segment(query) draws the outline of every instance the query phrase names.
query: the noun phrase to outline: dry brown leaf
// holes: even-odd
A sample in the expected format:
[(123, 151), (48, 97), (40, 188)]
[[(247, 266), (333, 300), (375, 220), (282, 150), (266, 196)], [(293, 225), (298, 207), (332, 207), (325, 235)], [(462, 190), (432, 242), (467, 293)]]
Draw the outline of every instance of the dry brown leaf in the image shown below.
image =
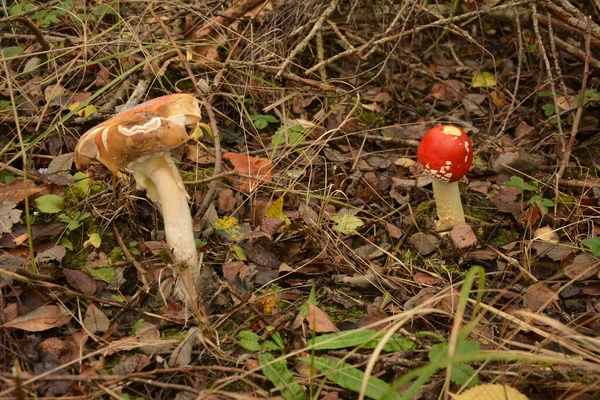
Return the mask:
[(11, 232), (13, 224), (18, 222), (21, 216), (22, 210), (15, 209), (17, 203), (12, 203), (4, 201), (0, 202), (0, 235)]
[(219, 212), (224, 213), (229, 213), (235, 210), (236, 205), (236, 201), (234, 193), (231, 189), (221, 189), (218, 194), (217, 205)]
[(318, 333), (329, 332), (338, 332), (339, 330), (333, 323), (326, 313), (316, 306), (312, 304), (308, 303), (308, 314), (306, 318), (309, 328), (313, 331)]
[(248, 274), (249, 269), (245, 262), (241, 261), (234, 261), (228, 262), (223, 264), (222, 268), (223, 272), (223, 276), (230, 285), (235, 285), (236, 279), (244, 279)]
[(104, 332), (108, 330), (110, 325), (110, 322), (108, 318), (104, 313), (104, 312), (94, 305), (90, 304), (86, 311), (84, 319), (83, 324), (88, 331), (93, 334), (97, 332)]
[(39, 332), (61, 326), (70, 321), (72, 317), (71, 313), (64, 307), (55, 305), (44, 305), (25, 315), (16, 318), (1, 326), (1, 328), (8, 328), (19, 329), (31, 332)]
[(473, 247), (477, 244), (477, 238), (470, 225), (466, 224), (457, 224), (450, 232), (450, 238), (455, 249), (465, 249)]
[[(25, 193), (23, 180), (17, 180), (8, 185), (0, 185), (0, 202), (17, 203), (23, 201), (25, 197)], [(35, 183), (29, 180), (27, 186), (27, 192), (30, 196), (41, 192), (48, 189), (36, 187)]]
[(97, 287), (97, 284), (95, 280), (88, 272), (77, 270), (63, 269), (63, 273), (66, 277), (67, 281), (72, 287), (89, 296), (93, 295), (96, 291)]
[(435, 251), (439, 248), (441, 243), (440, 239), (433, 235), (420, 232), (417, 232), (410, 237), (408, 241), (417, 251), (420, 255), (424, 256), (429, 254)]
[(546, 283), (538, 282), (531, 285), (523, 295), (523, 302), (525, 307), (537, 310), (546, 308), (553, 305), (558, 299), (558, 295), (555, 290), (552, 289), (545, 284)]
[(414, 279), (416, 283), (427, 285), (434, 285), (438, 284), (441, 280), (441, 278), (437, 276), (434, 276), (428, 273), (420, 272), (416, 272), (414, 276)]
[(578, 281), (584, 280), (589, 278), (597, 273), (600, 269), (600, 259), (593, 256), (587, 253), (581, 253), (575, 257), (571, 263), (564, 268), (564, 274), (571, 279)]
[(242, 154), (228, 152), (222, 156), (222, 159), (227, 160), (233, 165), (234, 170), (242, 174), (251, 176), (252, 178), (241, 177), (233, 179), (233, 186), (243, 191), (250, 192), (256, 189), (260, 183), (260, 181), (267, 181), (271, 179), (272, 173), (272, 164), (270, 160), (265, 158), (257, 158)]

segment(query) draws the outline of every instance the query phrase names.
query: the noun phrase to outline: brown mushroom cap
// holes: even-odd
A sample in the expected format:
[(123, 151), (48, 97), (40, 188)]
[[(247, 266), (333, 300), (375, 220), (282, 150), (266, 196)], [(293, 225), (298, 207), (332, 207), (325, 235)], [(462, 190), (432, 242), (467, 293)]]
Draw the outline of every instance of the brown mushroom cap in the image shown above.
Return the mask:
[(187, 94), (174, 94), (156, 98), (120, 113), (86, 132), (80, 139), (75, 150), (75, 162), (78, 169), (84, 169), (95, 159), (101, 162), (114, 173), (140, 158), (158, 152), (165, 151), (178, 146), (188, 140), (186, 126), (198, 122), (201, 118), (200, 108), (197, 100), (194, 96)]

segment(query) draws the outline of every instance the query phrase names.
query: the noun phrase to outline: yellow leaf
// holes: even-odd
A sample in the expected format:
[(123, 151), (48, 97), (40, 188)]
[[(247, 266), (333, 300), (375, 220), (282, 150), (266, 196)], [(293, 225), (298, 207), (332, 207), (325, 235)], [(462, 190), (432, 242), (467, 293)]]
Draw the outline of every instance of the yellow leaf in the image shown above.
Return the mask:
[(284, 198), (281, 197), (271, 203), (266, 210), (265, 215), (266, 217), (279, 219), (285, 223), (285, 225), (290, 225), (291, 222), (284, 212), (283, 209)]
[(472, 82), (472, 87), (476, 88), (479, 87), (487, 88), (496, 86), (497, 82), (493, 73), (485, 71), (476, 73), (473, 77)]
[[(76, 112), (75, 115), (82, 117), (87, 117), (97, 112), (97, 108), (93, 105), (89, 104)], [(69, 105), (68, 109), (72, 111), (76, 109), (80, 104), (80, 102), (76, 102)]]
[(452, 396), (454, 400), (529, 400), (526, 396), (522, 394), (516, 389), (509, 386), (497, 384), (484, 384), (472, 388), (458, 395), (454, 395)]

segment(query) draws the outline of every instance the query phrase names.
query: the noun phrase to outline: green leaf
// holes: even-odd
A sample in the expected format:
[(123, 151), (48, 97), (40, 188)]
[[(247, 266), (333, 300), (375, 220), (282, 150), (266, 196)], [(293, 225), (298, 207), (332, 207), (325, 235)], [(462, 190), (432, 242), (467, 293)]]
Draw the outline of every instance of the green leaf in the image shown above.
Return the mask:
[(59, 196), (54, 194), (48, 194), (38, 197), (35, 201), (37, 208), (42, 212), (50, 214), (58, 213), (64, 209), (64, 203), (63, 199)]
[[(359, 346), (366, 349), (371, 349), (376, 347), (380, 343), (381, 339), (385, 332), (380, 332), (372, 330), (355, 330), (326, 334), (315, 337), (309, 341), (309, 345), (315, 345), (314, 350), (323, 350), (347, 348), (354, 348)], [(405, 351), (415, 348), (415, 342), (409, 339), (405, 338), (398, 334), (393, 334), (389, 340), (384, 345), (383, 350), (389, 352)]]
[(99, 234), (97, 233), (92, 233), (88, 235), (89, 239), (84, 243), (84, 247), (87, 244), (91, 244), (93, 247), (98, 248), (100, 247), (102, 240)]
[(343, 234), (350, 235), (356, 233), (356, 229), (364, 225), (364, 223), (358, 217), (348, 214), (339, 214), (332, 217), (332, 221), (335, 222), (333, 229)]
[(143, 324), (144, 320), (145, 319), (138, 319), (134, 324), (131, 329), (131, 336), (135, 336), (139, 327)]
[(14, 57), (20, 55), (24, 53), (24, 49), (18, 46), (10, 46), (2, 49), (2, 52), (3, 58), (9, 58)]
[(111, 284), (116, 280), (116, 273), (114, 268), (110, 267), (106, 267), (102, 268), (85, 268), (93, 277), (108, 283)]
[(523, 178), (515, 176), (511, 176), (509, 181), (505, 181), (504, 184), (506, 186), (512, 187), (525, 191), (527, 190), (532, 191), (537, 190), (540, 188), (535, 184), (525, 184)]
[[(472, 366), (465, 364), (453, 364), (450, 376), (451, 381), (456, 384), (461, 386), (468, 382), (470, 384), (466, 387), (471, 387), (477, 385), (479, 382), (478, 376), (472, 377), (476, 374), (474, 369)], [(470, 378), (473, 377), (473, 379)]]
[(243, 261), (247, 261), (247, 258), (244, 249), (240, 246), (236, 244), (234, 246), (233, 244), (233, 249), (238, 260)]
[(259, 364), (264, 374), (274, 385), (281, 393), (282, 396), (287, 400), (305, 400), (305, 394), (302, 388), (295, 380), (293, 374), (289, 372), (285, 359), (283, 359), (273, 362), (274, 356), (268, 353), (258, 355)]
[[(274, 330), (270, 335), (273, 340), (274, 344), (277, 346), (277, 350), (284, 350), (285, 348), (285, 344), (279, 333), (279, 332)], [(267, 329), (272, 328), (270, 329), (275, 329), (271, 327), (267, 327)]]
[[(357, 393), (360, 392), (364, 376), (364, 372), (344, 362), (318, 357), (311, 358), (300, 358), (299, 360), (313, 366), (323, 374), (331, 381), (344, 388)], [(367, 386), (365, 392), (365, 396), (377, 400), (401, 400), (401, 396), (393, 391), (391, 395), (385, 395), (391, 390), (391, 386), (382, 380), (376, 377), (370, 376), (367, 381)]]
[(8, 185), (15, 181), (16, 179), (16, 177), (11, 173), (9, 171), (3, 170), (4, 171), (0, 171), (0, 183), (7, 185)]
[(590, 247), (591, 251), (592, 249), (592, 254), (596, 257), (600, 257), (600, 237), (595, 237), (597, 238), (587, 238), (581, 241), (583, 245)]
[(59, 241), (59, 245), (61, 245), (71, 251), (73, 250), (73, 244), (67, 237), (63, 236), (64, 237), (61, 237)]
[(259, 342), (260, 338), (258, 335), (253, 332), (249, 331), (242, 331), (238, 333), (238, 338), (239, 344), (247, 350), (256, 352), (262, 350), (262, 347)]
[(482, 71), (475, 74), (472, 79), (472, 87), (476, 88), (479, 87), (487, 88), (496, 86), (497, 82), (495, 77), (493, 73), (486, 71)]
[(549, 103), (542, 105), (542, 107), (541, 107), (544, 112), (544, 115), (547, 116), (551, 116), (555, 114), (556, 112), (555, 106), (552, 104)]

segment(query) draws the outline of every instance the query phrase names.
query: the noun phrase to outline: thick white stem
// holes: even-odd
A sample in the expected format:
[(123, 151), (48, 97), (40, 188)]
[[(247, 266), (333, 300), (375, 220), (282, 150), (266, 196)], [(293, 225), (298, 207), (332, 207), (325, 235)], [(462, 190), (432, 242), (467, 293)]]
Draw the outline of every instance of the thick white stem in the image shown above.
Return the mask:
[(142, 160), (136, 161), (134, 165), (128, 166), (133, 170), (136, 181), (139, 187), (147, 190), (148, 197), (152, 200), (159, 202), (163, 217), (166, 240), (173, 252), (173, 260), (193, 268), (192, 274), (197, 277), (198, 259), (193, 230), (191, 213), (187, 201), (187, 194), (177, 168), (172, 161), (169, 154), (165, 153), (152, 156)]
[(438, 220), (436, 223), (436, 230), (441, 232), (450, 230), (456, 225), (465, 223), (465, 218), (461, 201), (458, 182), (444, 182), (432, 178), (432, 182), (435, 201), (437, 209)]

